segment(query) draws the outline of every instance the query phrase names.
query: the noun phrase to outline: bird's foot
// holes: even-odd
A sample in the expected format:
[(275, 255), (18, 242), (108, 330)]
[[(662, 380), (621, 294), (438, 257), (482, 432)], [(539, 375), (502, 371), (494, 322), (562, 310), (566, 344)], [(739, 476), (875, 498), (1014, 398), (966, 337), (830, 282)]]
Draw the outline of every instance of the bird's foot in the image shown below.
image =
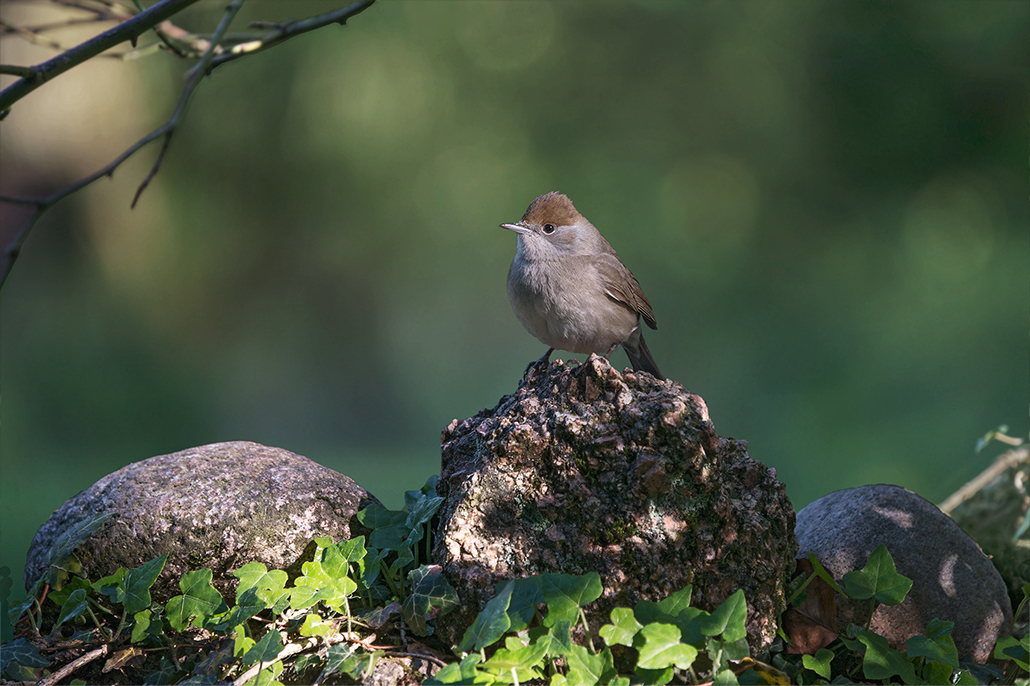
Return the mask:
[(538, 373), (542, 373), (549, 365), (549, 358), (554, 349), (553, 347), (547, 350), (543, 356), (529, 364), (526, 369), (523, 376), (523, 380), (527, 380)]

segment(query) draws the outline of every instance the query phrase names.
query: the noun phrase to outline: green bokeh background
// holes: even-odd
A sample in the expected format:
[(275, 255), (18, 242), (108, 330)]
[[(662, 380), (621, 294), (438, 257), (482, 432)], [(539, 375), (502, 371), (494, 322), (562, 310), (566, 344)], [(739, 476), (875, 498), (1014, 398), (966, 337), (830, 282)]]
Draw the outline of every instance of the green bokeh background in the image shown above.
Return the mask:
[[(220, 68), (200, 87), (155, 181), (132, 212), (127, 205), (157, 152), (154, 147), (56, 208), (38, 224), (0, 298), (0, 535), (0, 554), (20, 598), (23, 560), (35, 529), (66, 499), (128, 462), (211, 442), (246, 439), (289, 449), (349, 475), (392, 507), (439, 469), (439, 431), (513, 391), (526, 364), (544, 351), (511, 314), (504, 287), (515, 238), (496, 225), (518, 219), (533, 196), (552, 190), (565, 191), (617, 249), (650, 297), (660, 328), (646, 337), (662, 371), (705, 399), (719, 434), (747, 440), (751, 456), (776, 469), (797, 509), (832, 490), (880, 482), (899, 484), (937, 503), (984, 468), (997, 451), (974, 455), (976, 437), (1003, 423), (1026, 435), (1030, 402), (1028, 324), (1030, 245), (1027, 170), (1030, 4), (1022, 0), (622, 2), (386, 1), (350, 20)], [(125, 63), (112, 60), (70, 72), (16, 106), (3, 127), (19, 126), (20, 106), (63, 81), (89, 85), (99, 72), (128, 82), (141, 103), (79, 123), (119, 143), (111, 150), (79, 145), (76, 159), (33, 153), (54, 130), (3, 148), (0, 177), (4, 194), (43, 194), (100, 167), (171, 113), (189, 65), (164, 53)], [(234, 24), (314, 15), (335, 3), (253, 1)], [(225, 4), (206, 1), (178, 20), (193, 31), (212, 31)], [(7, 236), (23, 216), (3, 206)]]

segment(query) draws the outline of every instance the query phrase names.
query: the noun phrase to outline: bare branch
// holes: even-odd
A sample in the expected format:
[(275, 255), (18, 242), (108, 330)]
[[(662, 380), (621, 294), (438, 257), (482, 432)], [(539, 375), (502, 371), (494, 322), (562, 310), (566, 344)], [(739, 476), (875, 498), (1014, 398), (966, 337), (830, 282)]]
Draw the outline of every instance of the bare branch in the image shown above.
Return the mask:
[[(360, 13), (373, 4), (375, 0), (360, 0), (345, 7), (301, 20), (289, 20), (271, 25), (276, 27), (260, 39), (235, 45), (230, 52), (217, 56), (208, 67), (208, 73), (216, 67), (226, 62), (272, 47), (298, 35), (335, 23), (345, 25), (348, 19)], [(254, 22), (259, 27), (268, 27), (268, 22)], [(190, 73), (192, 75), (201, 65), (196, 65)]]
[[(209, 41), (196, 34), (189, 34), (166, 22), (164, 27), (194, 40), (193, 46), (199, 46), (203, 40), (206, 48), (199, 63), (189, 72), (189, 80), (172, 115), (166, 123), (137, 141), (106, 166), (72, 184), (41, 198), (25, 198), (0, 195), (0, 202), (33, 207), (35, 211), (4, 251), (6, 262), (0, 266), (0, 289), (5, 282), (29, 233), (41, 216), (58, 202), (105, 176), (111, 176), (122, 163), (143, 147), (160, 138), (164, 139), (156, 160), (150, 171), (138, 188), (132, 202), (133, 208), (140, 196), (158, 172), (169, 147), (172, 135), (183, 118), (190, 98), (202, 79), (219, 63), (240, 57), (269, 48), (292, 37), (332, 23), (344, 24), (347, 19), (367, 9), (375, 0), (361, 0), (338, 10), (302, 20), (294, 20), (274, 24), (276, 28), (257, 41), (237, 45), (230, 54), (219, 44), (226, 39), (228, 27), (244, 0), (233, 0)], [(163, 3), (177, 2), (183, 6), (197, 0), (163, 0), (146, 11), (151, 11)], [(89, 0), (61, 0), (69, 4), (77, 4)], [(33, 74), (37, 68), (32, 66)]]
[(30, 68), (32, 75), (20, 79), (0, 92), (0, 118), (6, 113), (14, 103), (46, 82), (114, 46), (127, 40), (134, 40), (144, 32), (190, 5), (198, 0), (161, 0), (153, 6), (116, 26), (45, 62)]

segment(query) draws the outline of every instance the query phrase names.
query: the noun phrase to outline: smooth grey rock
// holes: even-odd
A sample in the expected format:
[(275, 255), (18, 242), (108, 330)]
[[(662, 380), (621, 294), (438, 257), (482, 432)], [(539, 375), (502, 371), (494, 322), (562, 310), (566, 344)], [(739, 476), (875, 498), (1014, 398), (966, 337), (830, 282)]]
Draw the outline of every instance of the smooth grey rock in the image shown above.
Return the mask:
[(26, 589), (47, 569), (56, 540), (72, 526), (101, 514), (114, 514), (74, 551), (89, 579), (96, 580), (122, 567), (133, 568), (166, 552), (170, 555), (151, 595), (159, 602), (181, 593), (177, 583), (184, 572), (211, 567), (216, 588), (230, 598), (237, 581), (230, 572), (253, 560), (281, 570), (294, 563), (314, 537), (328, 536), (338, 540), (365, 533), (352, 518), (357, 511), (377, 500), (346, 476), (288, 451), (249, 442), (227, 442), (198, 447), (133, 463), (106, 476), (62, 505), (37, 532), (30, 547), (25, 572)]
[(794, 567), (793, 509), (774, 471), (747, 456), (745, 443), (717, 436), (702, 399), (672, 381), (658, 380), (646, 373), (618, 372), (603, 358), (591, 356), (583, 365), (566, 366), (558, 361), (532, 374), (513, 395), (503, 397), (497, 407), (460, 422), (455, 419), (443, 434), (442, 472), (436, 488), (447, 499), (440, 510), (434, 555), (462, 599), (462, 607), (436, 620), (439, 635), (455, 644), (501, 580), (549, 572), (576, 574), (598, 571), (604, 588), (602, 597), (587, 609), (588, 624), (595, 633), (607, 621), (614, 606), (632, 607), (639, 600), (658, 601), (692, 583), (692, 605), (711, 611), (740, 588), (748, 600), (748, 636), (754, 649), (764, 649), (775, 637), (777, 614), (783, 609), (785, 580)]
[[(925, 635), (928, 622), (934, 618), (954, 622), (953, 637), (960, 657), (985, 663), (999, 637), (1011, 632), (1012, 610), (1002, 577), (977, 545), (959, 526), (929, 501), (896, 485), (872, 485), (833, 492), (811, 503), (798, 513), (795, 531), (800, 546), (799, 557), (812, 552), (839, 583), (845, 573), (862, 568), (875, 548), (882, 543), (887, 547), (899, 573), (913, 580), (913, 586), (904, 602), (896, 606), (879, 606), (873, 616), (870, 629), (886, 637), (893, 649), (904, 650), (905, 640), (916, 635)], [(837, 598), (837, 627), (842, 633), (850, 622), (862, 623), (868, 614), (869, 602)]]

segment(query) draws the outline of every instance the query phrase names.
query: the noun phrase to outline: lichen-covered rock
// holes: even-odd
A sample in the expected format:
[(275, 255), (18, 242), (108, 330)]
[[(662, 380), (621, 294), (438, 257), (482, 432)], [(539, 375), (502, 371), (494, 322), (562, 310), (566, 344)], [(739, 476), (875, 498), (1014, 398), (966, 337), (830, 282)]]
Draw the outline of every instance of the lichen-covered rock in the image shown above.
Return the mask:
[(249, 442), (228, 442), (208, 445), (143, 460), (113, 472), (65, 502), (37, 532), (29, 550), (24, 580), (27, 588), (46, 570), (56, 540), (73, 525), (106, 513), (113, 515), (77, 548), (75, 554), (89, 578), (96, 580), (121, 567), (132, 568), (168, 552), (164, 570), (151, 591), (155, 600), (162, 601), (180, 593), (177, 582), (185, 572), (202, 568), (213, 569), (213, 585), (230, 598), (236, 582), (230, 572), (254, 560), (280, 570), (295, 562), (313, 538), (326, 535), (338, 541), (364, 532), (352, 518), (357, 511), (377, 500), (348, 477), (289, 451)]
[[(894, 650), (904, 650), (906, 640), (916, 635), (926, 635), (927, 624), (933, 619), (955, 622), (952, 634), (960, 658), (985, 663), (999, 637), (1011, 631), (1012, 611), (1002, 578), (977, 545), (959, 526), (929, 501), (898, 486), (880, 484), (836, 491), (816, 500), (799, 512), (795, 530), (800, 547), (799, 556), (812, 552), (838, 582), (845, 573), (863, 568), (876, 546), (884, 543), (899, 573), (913, 580), (911, 591), (900, 605), (877, 607), (869, 627), (886, 638)], [(850, 622), (865, 624), (870, 602), (837, 598), (837, 630), (844, 631)]]
[(702, 399), (675, 383), (632, 372), (619, 373), (604, 359), (592, 355), (583, 365), (555, 363), (535, 373), (495, 407), (463, 421), (454, 420), (443, 434), (442, 469), (437, 489), (447, 499), (441, 509), (434, 554), (462, 598), (462, 608), (438, 620), (438, 630), (444, 639), (457, 642), (500, 580), (548, 572), (600, 574), (605, 592), (586, 615), (594, 632), (606, 621), (613, 606), (632, 607), (639, 599), (657, 601), (693, 583), (693, 604), (710, 612), (737, 589), (743, 589), (748, 602), (748, 633), (752, 648), (763, 649), (775, 637), (777, 613), (784, 608), (784, 581), (794, 564), (793, 509), (774, 471), (747, 456), (745, 443), (717, 436)]

